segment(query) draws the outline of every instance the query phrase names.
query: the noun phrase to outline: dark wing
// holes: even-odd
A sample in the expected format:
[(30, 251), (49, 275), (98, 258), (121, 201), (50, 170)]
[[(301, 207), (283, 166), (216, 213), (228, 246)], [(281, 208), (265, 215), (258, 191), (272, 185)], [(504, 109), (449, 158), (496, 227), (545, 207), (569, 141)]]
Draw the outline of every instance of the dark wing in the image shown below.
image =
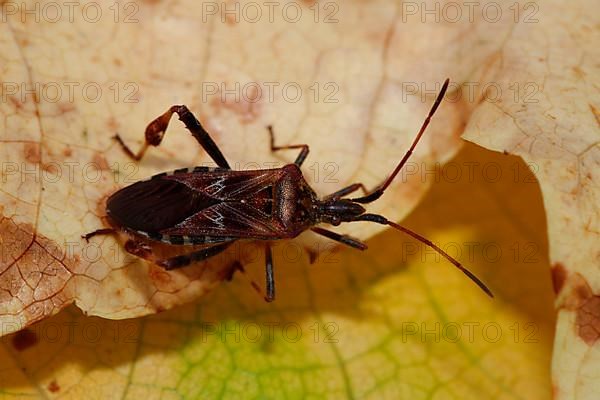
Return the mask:
[(201, 171), (178, 170), (172, 173), (160, 174), (148, 180), (135, 183), (118, 191), (107, 200), (107, 213), (117, 224), (131, 230), (154, 237), (167, 235), (172, 236), (203, 236), (204, 243), (212, 237), (243, 238), (276, 238), (280, 237), (282, 227), (280, 222), (271, 215), (273, 187), (282, 175), (281, 169), (249, 171), (235, 171), (219, 169), (205, 169)]
[(219, 202), (219, 201), (191, 189), (185, 185), (172, 180), (156, 179), (137, 182), (118, 191), (107, 200), (107, 212), (110, 218), (123, 227), (139, 232), (154, 233), (176, 225), (198, 212)]

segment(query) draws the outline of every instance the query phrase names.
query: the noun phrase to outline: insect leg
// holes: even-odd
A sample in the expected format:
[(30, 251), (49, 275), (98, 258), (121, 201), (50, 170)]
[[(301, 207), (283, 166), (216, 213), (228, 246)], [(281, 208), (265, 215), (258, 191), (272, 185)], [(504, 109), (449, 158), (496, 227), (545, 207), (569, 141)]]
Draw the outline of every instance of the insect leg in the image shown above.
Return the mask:
[(99, 229), (81, 236), (84, 239), (88, 242), (93, 237), (101, 235), (116, 234), (118, 230), (111, 228), (102, 228), (104, 229)]
[(275, 298), (275, 286), (273, 266), (272, 255), (271, 247), (267, 245), (265, 248), (266, 277), (266, 289), (267, 293), (264, 299), (268, 302), (272, 302)]
[(446, 80), (427, 117), (423, 123), (411, 146), (389, 177), (382, 183), (363, 197), (355, 198), (351, 199), (352, 201), (365, 204), (377, 200), (389, 186), (405, 164), (413, 152), (413, 151), (429, 124), (431, 119), (439, 106), (445, 94), (449, 84), (449, 79)]
[[(236, 271), (239, 271), (243, 276), (250, 284), (256, 292), (263, 300), (267, 301), (267, 295), (265, 295), (260, 286), (260, 285), (250, 278), (246, 272), (242, 264), (238, 261), (234, 261), (229, 268), (224, 278), (225, 280), (230, 281), (233, 279), (233, 276)], [(274, 291), (271, 298), (274, 299)]]
[(218, 254), (226, 250), (233, 242), (229, 242), (196, 251), (190, 253), (172, 257), (167, 259), (159, 260), (155, 261), (156, 264), (166, 270), (171, 270), (187, 266), (193, 263), (205, 260)]
[(362, 190), (364, 194), (368, 194), (368, 191), (364, 185), (365, 184), (359, 183), (355, 183), (339, 190), (325, 197), (323, 200), (327, 201), (328, 200), (338, 200), (343, 197), (360, 189)]
[(285, 149), (302, 149), (296, 159), (294, 163), (300, 167), (307, 157), (309, 153), (309, 146), (305, 144), (280, 146), (275, 146), (275, 141), (273, 129), (270, 124), (267, 128), (268, 128), (270, 135), (270, 147), (272, 152), (273, 152)]
[(339, 234), (322, 228), (316, 227), (311, 228), (311, 230), (316, 233), (338, 242), (342, 243), (348, 246), (361, 250), (367, 249), (367, 245), (357, 239), (344, 235)]
[(190, 111), (185, 105), (173, 105), (166, 112), (151, 122), (147, 127), (145, 133), (145, 143), (139, 151), (135, 153), (129, 149), (118, 134), (115, 137), (127, 155), (134, 159), (139, 161), (143, 156), (149, 146), (157, 146), (161, 143), (173, 113), (178, 114), (179, 118), (185, 125), (192, 135), (219, 167), (230, 169), (228, 162), (216, 144), (194, 115)]
[[(125, 242), (124, 247), (127, 252), (138, 257), (146, 259), (152, 261), (151, 257), (152, 251), (150, 247), (145, 243), (138, 240), (130, 239)], [(114, 235), (118, 233), (118, 229), (108, 228), (100, 229), (81, 236), (89, 243), (89, 239), (95, 236), (100, 235)]]
[(149, 244), (142, 241), (133, 239), (128, 239), (124, 245), (124, 249), (129, 253), (137, 257), (145, 259), (151, 262), (155, 262), (154, 257), (152, 257), (152, 249)]

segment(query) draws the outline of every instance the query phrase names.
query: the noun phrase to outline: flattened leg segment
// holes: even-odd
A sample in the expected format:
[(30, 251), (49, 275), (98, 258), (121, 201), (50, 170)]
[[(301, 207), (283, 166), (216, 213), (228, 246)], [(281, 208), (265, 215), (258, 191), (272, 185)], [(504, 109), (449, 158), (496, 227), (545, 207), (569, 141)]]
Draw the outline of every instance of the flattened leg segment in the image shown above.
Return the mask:
[(116, 141), (120, 144), (126, 154), (133, 159), (139, 161), (144, 155), (149, 146), (158, 146), (162, 141), (171, 118), (174, 113), (178, 114), (179, 118), (185, 125), (192, 135), (218, 166), (222, 168), (231, 169), (226, 159), (214, 141), (198, 120), (185, 105), (173, 105), (166, 112), (151, 122), (147, 127), (145, 133), (145, 143), (139, 151), (135, 153), (125, 144), (119, 135), (114, 136)]

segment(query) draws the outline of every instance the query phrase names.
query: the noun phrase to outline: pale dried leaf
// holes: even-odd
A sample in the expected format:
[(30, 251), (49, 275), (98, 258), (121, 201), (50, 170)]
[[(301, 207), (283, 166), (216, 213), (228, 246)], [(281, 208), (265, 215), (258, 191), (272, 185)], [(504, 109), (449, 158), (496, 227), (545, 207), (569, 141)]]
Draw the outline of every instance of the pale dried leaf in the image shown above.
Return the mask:
[[(222, 23), (219, 16), (211, 16), (205, 24), (202, 2), (142, 2), (133, 23), (114, 23), (114, 15), (106, 10), (97, 24), (76, 17), (73, 23), (29, 23), (18, 14), (10, 15), (1, 27), (2, 81), (11, 86), (2, 105), (0, 156), (5, 164), (1, 197), (3, 251), (1, 318), (16, 330), (56, 312), (73, 301), (87, 314), (116, 318), (132, 317), (156, 312), (200, 297), (223, 277), (223, 263), (166, 273), (126, 255), (112, 238), (101, 239), (88, 246), (79, 236), (102, 226), (103, 200), (119, 187), (158, 172), (210, 161), (175, 118), (164, 143), (138, 164), (129, 161), (111, 138), (118, 131), (131, 146), (141, 145), (145, 125), (173, 104), (186, 103), (212, 133), (234, 168), (267, 167), (269, 163), (293, 160), (293, 153), (275, 157), (268, 148), (267, 124), (274, 124), (278, 143), (310, 143), (311, 151), (304, 173), (320, 194), (327, 194), (353, 181), (364, 181), (370, 188), (381, 181), (403, 155), (430, 107), (433, 95), (405, 94), (402, 81), (422, 82), (425, 77), (432, 89), (461, 66), (448, 69), (427, 57), (432, 52), (452, 54), (445, 28), (432, 23), (426, 44), (417, 42), (407, 58), (404, 29), (411, 27), (401, 22), (399, 5), (389, 2), (340, 4), (338, 23), (314, 23), (310, 17), (293, 24), (280, 17), (271, 22), (266, 18), (256, 23)], [(445, 104), (413, 157), (415, 163), (446, 160), (458, 150), (461, 122), (451, 104)], [(394, 186), (372, 209), (399, 220), (413, 208), (427, 187), (416, 175)], [(254, 83), (272, 83), (274, 97), (265, 91), (258, 101), (252, 101), (254, 94), (234, 87), (252, 88)], [(346, 230), (364, 239), (384, 228), (360, 223)], [(284, 91), (286, 85), (303, 89), (300, 101), (293, 101), (294, 90)], [(215, 86), (234, 90), (238, 96), (211, 92)], [(38, 88), (39, 96), (28, 95), (22, 87)], [(308, 235), (303, 242), (314, 246), (316, 238)]]
[(541, 3), (537, 23), (529, 25), (523, 24), (515, 28), (497, 56), (482, 72), (485, 81), (494, 82), (503, 94), (514, 94), (519, 87), (518, 101), (504, 95), (497, 101), (485, 101), (476, 109), (467, 126), (464, 137), (488, 148), (521, 156), (530, 166), (540, 183), (547, 215), (552, 270), (557, 296), (558, 321), (553, 363), (554, 393), (556, 399), (596, 399), (600, 389), (600, 278), (600, 128), (600, 92), (598, 86), (600, 79), (600, 35), (598, 14), (589, 11), (596, 5), (590, 1), (563, 2), (551, 1)]

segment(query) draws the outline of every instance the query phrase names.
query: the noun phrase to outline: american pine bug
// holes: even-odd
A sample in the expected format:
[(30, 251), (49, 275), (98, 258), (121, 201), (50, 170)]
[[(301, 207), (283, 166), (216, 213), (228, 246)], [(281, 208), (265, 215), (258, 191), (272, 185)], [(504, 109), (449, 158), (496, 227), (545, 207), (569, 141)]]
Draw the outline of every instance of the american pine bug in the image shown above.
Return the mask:
[[(178, 246), (205, 245), (201, 250), (188, 251), (171, 258), (153, 261), (167, 270), (183, 267), (219, 254), (236, 241), (246, 239), (270, 241), (293, 238), (308, 229), (318, 234), (356, 249), (365, 250), (367, 245), (357, 239), (316, 226), (322, 222), (335, 226), (348, 222), (366, 221), (390, 226), (411, 236), (437, 251), (465, 274), (492, 298), (492, 293), (480, 280), (453, 258), (426, 238), (380, 215), (368, 213), (362, 205), (376, 201), (391, 184), (409, 158), (445, 95), (449, 83), (447, 79), (409, 149), (388, 178), (370, 192), (362, 183), (352, 184), (320, 199), (305, 180), (300, 169), (309, 152), (308, 144), (276, 146), (272, 126), (268, 127), (271, 151), (290, 149), (301, 149), (295, 161), (281, 168), (243, 171), (232, 170), (227, 161), (208, 133), (185, 105), (176, 105), (150, 123), (145, 132), (145, 143), (137, 153), (132, 152), (117, 134), (115, 138), (130, 158), (140, 161), (149, 146), (159, 146), (174, 112), (218, 166), (185, 168), (156, 175), (118, 190), (107, 199), (106, 206), (107, 219), (113, 228), (101, 229), (83, 236), (87, 240), (98, 234), (109, 234), (124, 231), (134, 238), (125, 242), (125, 249), (132, 254), (150, 260), (151, 249), (136, 238)], [(271, 248), (268, 244), (265, 248), (266, 272), (266, 301), (275, 299), (275, 286)], [(346, 196), (361, 189), (363, 196), (351, 198)]]

